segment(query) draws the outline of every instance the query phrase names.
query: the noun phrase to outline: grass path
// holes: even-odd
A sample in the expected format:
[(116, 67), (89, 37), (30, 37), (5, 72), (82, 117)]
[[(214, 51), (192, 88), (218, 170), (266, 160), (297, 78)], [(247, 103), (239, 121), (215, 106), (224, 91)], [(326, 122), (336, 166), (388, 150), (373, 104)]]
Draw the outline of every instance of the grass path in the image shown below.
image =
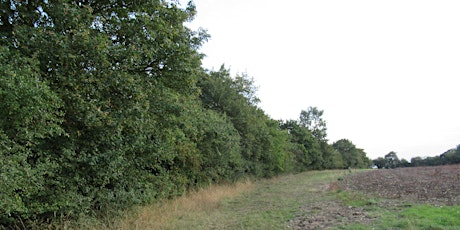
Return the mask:
[[(239, 183), (239, 185), (222, 188), (222, 186), (215, 186), (183, 198), (173, 201), (169, 201), (159, 206), (157, 205), (142, 207), (134, 215), (128, 216), (121, 221), (113, 225), (120, 229), (289, 229), (288, 221), (294, 218), (305, 204), (334, 199), (334, 196), (326, 192), (330, 182), (335, 181), (349, 171), (337, 170), (335, 171), (323, 171), (307, 172), (295, 175), (282, 176), (272, 179)], [(207, 204), (212, 197), (214, 197), (212, 204)]]
[(206, 214), (207, 218), (198, 224), (195, 218), (183, 219), (177, 221), (175, 227), (181, 228), (188, 226), (196, 226), (196, 229), (284, 229), (288, 227), (288, 221), (293, 218), (300, 211), (300, 207), (306, 204), (320, 200), (329, 199), (325, 192), (330, 181), (335, 179), (342, 173), (338, 171), (322, 171), (324, 172), (305, 173), (297, 175), (284, 176), (269, 180), (259, 181), (252, 190), (244, 193), (237, 197), (224, 199), (220, 208), (212, 212)]
[(186, 196), (150, 205), (139, 207), (129, 211), (120, 219), (80, 223), (74, 228), (81, 229), (166, 229), (261, 229), (265, 230), (276, 229), (393, 229), (460, 229), (460, 206), (445, 207), (414, 203), (403, 199), (386, 199), (368, 196), (361, 193), (337, 190), (336, 183), (351, 173), (347, 170), (329, 170), (325, 171), (312, 171), (294, 175), (282, 176), (270, 179), (254, 181), (245, 181), (234, 184), (214, 186), (194, 192)]

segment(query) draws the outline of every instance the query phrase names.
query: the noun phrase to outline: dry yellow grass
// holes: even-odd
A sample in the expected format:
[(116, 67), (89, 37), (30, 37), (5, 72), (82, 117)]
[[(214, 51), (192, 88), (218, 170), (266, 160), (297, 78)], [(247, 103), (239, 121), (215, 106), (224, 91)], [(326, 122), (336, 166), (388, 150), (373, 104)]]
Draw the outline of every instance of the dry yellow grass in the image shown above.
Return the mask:
[[(125, 215), (125, 217), (115, 222), (108, 228), (121, 230), (128, 229), (170, 229), (174, 228), (174, 221), (181, 218), (193, 216), (202, 216), (213, 211), (218, 210), (223, 199), (237, 196), (238, 195), (253, 188), (253, 183), (248, 180), (234, 184), (220, 185), (213, 185), (207, 188), (200, 189), (182, 197), (157, 203), (152, 205), (142, 206)], [(105, 226), (101, 228), (106, 228), (109, 226)]]
[(319, 172), (309, 172), (293, 175), (288, 175), (254, 181), (245, 181), (233, 184), (221, 185), (215, 185), (192, 192), (185, 196), (170, 200), (164, 200), (155, 204), (140, 206), (124, 211), (123, 214), (101, 219), (89, 218), (82, 218), (78, 223), (65, 225), (59, 229), (89, 229), (93, 230), (106, 229), (124, 230), (129, 229), (159, 229), (163, 230), (178, 229), (286, 229), (286, 220), (292, 219), (300, 206), (310, 202), (317, 202), (327, 196), (322, 193), (329, 183), (339, 176), (343, 175), (342, 171), (321, 171)]

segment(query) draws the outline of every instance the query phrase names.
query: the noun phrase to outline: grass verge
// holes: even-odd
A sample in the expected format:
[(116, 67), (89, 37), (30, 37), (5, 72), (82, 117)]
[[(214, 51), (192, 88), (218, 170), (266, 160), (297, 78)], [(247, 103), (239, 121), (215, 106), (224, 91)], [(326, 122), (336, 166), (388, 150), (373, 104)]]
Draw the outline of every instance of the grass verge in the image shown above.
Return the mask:
[(382, 220), (376, 223), (375, 227), (377, 227), (380, 229), (397, 228), (404, 229), (441, 229), (445, 230), (454, 229), (459, 229), (460, 225), (460, 206), (446, 206), (440, 207), (428, 205), (414, 205), (413, 207), (403, 208), (400, 212), (396, 213), (387, 213), (383, 216)]
[(254, 182), (248, 189), (238, 190), (238, 193), (231, 196), (222, 196), (220, 200), (211, 209), (196, 210), (191, 212), (186, 211), (179, 215), (176, 214), (167, 221), (163, 221), (160, 228), (154, 229), (288, 229), (287, 221), (295, 216), (299, 211), (299, 207), (308, 202), (317, 201), (319, 196), (314, 195), (324, 192), (328, 185), (328, 181), (334, 180), (341, 171), (323, 171), (321, 172), (309, 172), (296, 175), (283, 176)]
[(219, 209), (224, 199), (230, 199), (253, 189), (253, 184), (250, 180), (246, 180), (233, 184), (217, 185), (213, 185), (207, 188), (197, 190), (186, 195), (175, 199), (167, 200), (154, 204), (137, 207), (128, 212), (121, 218), (112, 222), (108, 225), (98, 226), (93, 229), (169, 229), (189, 229), (184, 225), (180, 224), (185, 220), (194, 220), (194, 223), (187, 223), (193, 225), (202, 225), (207, 222), (209, 214)]
[(409, 208), (410, 204), (395, 211), (391, 211), (387, 209), (381, 208), (374, 210), (374, 214), (381, 217), (370, 225), (354, 224), (349, 224), (340, 228), (341, 229), (406, 229), (410, 230), (427, 229), (431, 229), (450, 230), (459, 229), (460, 225), (460, 206), (447, 206), (439, 207), (428, 205), (415, 205)]
[(410, 230), (427, 229), (432, 229), (449, 230), (460, 229), (460, 206), (437, 206), (425, 204), (417, 204), (406, 201), (395, 199), (386, 199), (373, 197), (354, 192), (335, 191), (336, 196), (344, 205), (348, 205), (354, 207), (362, 207), (371, 216), (376, 218), (369, 224), (364, 224), (348, 223), (342, 226), (338, 226), (338, 229), (386, 229), (406, 229)]
[(191, 193), (183, 197), (135, 208), (126, 212), (122, 217), (114, 220), (83, 220), (74, 228), (85, 229), (288, 229), (288, 221), (298, 214), (301, 206), (309, 203), (334, 198), (330, 196), (325, 196), (324, 191), (328, 189), (329, 183), (344, 175), (345, 171), (338, 170), (334, 171), (317, 171), (307, 172), (295, 175), (287, 175), (274, 178), (255, 181), (245, 181), (230, 185), (217, 185)]
[[(182, 197), (132, 209), (116, 219), (102, 221), (84, 220), (75, 228), (86, 229), (289, 229), (295, 226), (295, 222), (288, 221), (298, 217), (307, 217), (312, 214), (310, 209), (306, 212), (305, 206), (314, 206), (313, 211), (318, 210), (328, 211), (327, 204), (335, 204), (344, 206), (346, 210), (354, 211), (363, 216), (370, 217), (372, 221), (365, 223), (336, 221), (332, 229), (458, 229), (460, 225), (460, 206), (448, 206), (440, 207), (414, 204), (399, 200), (389, 200), (336, 189), (333, 182), (345, 177), (350, 172), (342, 170), (332, 170), (330, 171), (317, 171), (307, 172), (295, 175), (287, 175), (265, 180), (247, 181), (226, 185), (215, 185), (208, 188), (199, 190)], [(322, 207), (318, 206), (323, 204), (327, 205)], [(335, 206), (331, 210), (337, 210)]]

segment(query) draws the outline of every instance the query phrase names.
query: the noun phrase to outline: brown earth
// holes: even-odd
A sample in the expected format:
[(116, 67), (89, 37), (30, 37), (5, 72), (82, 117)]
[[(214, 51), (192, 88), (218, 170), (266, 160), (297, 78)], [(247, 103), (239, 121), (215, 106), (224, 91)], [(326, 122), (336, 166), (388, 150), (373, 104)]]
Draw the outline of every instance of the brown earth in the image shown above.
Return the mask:
[(365, 194), (385, 198), (393, 198), (402, 199), (416, 203), (425, 203), (438, 205), (460, 205), (460, 164), (455, 165), (451, 165), (431, 167), (420, 167), (406, 168), (373, 170), (368, 172), (355, 174), (347, 177), (342, 181), (338, 185), (344, 190), (358, 191)]
[[(400, 210), (408, 203), (420, 203), (436, 205), (460, 205), (460, 165), (447, 165), (449, 166), (421, 167), (390, 169), (382, 169), (353, 174), (347, 176), (339, 181), (330, 184), (328, 190), (343, 190), (371, 197), (382, 198), (372, 204), (378, 207), (396, 211)], [(288, 223), (293, 229), (326, 229), (350, 223), (368, 224), (379, 217), (373, 216), (364, 207), (356, 207), (347, 205), (340, 201), (334, 200), (328, 201), (321, 201), (301, 207), (301, 213)]]
[(302, 214), (297, 215), (294, 219), (289, 221), (288, 225), (293, 229), (328, 229), (326, 228), (349, 223), (370, 223), (374, 218), (366, 213), (364, 209), (360, 207), (347, 206), (335, 201), (324, 201), (313, 204), (309, 204), (301, 208)]

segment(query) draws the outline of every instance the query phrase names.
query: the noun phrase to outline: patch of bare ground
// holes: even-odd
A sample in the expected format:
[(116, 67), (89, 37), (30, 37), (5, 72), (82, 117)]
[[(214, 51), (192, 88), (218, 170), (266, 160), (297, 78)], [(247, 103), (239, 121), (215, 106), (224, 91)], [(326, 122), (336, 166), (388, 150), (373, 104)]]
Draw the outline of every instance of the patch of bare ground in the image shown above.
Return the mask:
[(365, 207), (358, 207), (347, 205), (333, 197), (329, 197), (330, 193), (328, 192), (336, 192), (341, 189), (336, 182), (328, 183), (330, 182), (325, 182), (324, 184), (318, 185), (320, 191), (314, 194), (307, 194), (309, 195), (318, 196), (315, 202), (305, 204), (304, 206), (300, 207), (300, 211), (296, 216), (296, 217), (288, 221), (288, 226), (292, 229), (301, 230), (327, 229), (351, 223), (370, 224), (376, 217), (369, 214), (365, 209)]
[(356, 174), (349, 176), (337, 184), (344, 190), (357, 191), (361, 193), (384, 198), (396, 199), (403, 200), (414, 203), (423, 203), (437, 205), (460, 205), (460, 164), (452, 165), (429, 167), (419, 167), (375, 170)]
[[(363, 195), (363, 197), (373, 197), (377, 198), (370, 206), (395, 212), (399, 211), (408, 204), (456, 205), (460, 205), (460, 165), (446, 165), (448, 166), (422, 167), (374, 170), (348, 175), (342, 180), (330, 183), (328, 187), (324, 188), (324, 192), (341, 190)], [(295, 218), (289, 221), (288, 224), (292, 229), (328, 229), (350, 224), (358, 224), (371, 225), (372, 222), (380, 217), (372, 214), (367, 205), (357, 207), (348, 205), (339, 200), (324, 200), (313, 203), (305, 204)]]
[(375, 217), (370, 216), (362, 207), (357, 207), (347, 206), (336, 201), (325, 201), (307, 205), (301, 208), (302, 214), (299, 214), (293, 219), (287, 223), (294, 229), (305, 229), (309, 230), (318, 229), (326, 229), (330, 227), (341, 225), (349, 223), (364, 223), (362, 224), (370, 223)]

